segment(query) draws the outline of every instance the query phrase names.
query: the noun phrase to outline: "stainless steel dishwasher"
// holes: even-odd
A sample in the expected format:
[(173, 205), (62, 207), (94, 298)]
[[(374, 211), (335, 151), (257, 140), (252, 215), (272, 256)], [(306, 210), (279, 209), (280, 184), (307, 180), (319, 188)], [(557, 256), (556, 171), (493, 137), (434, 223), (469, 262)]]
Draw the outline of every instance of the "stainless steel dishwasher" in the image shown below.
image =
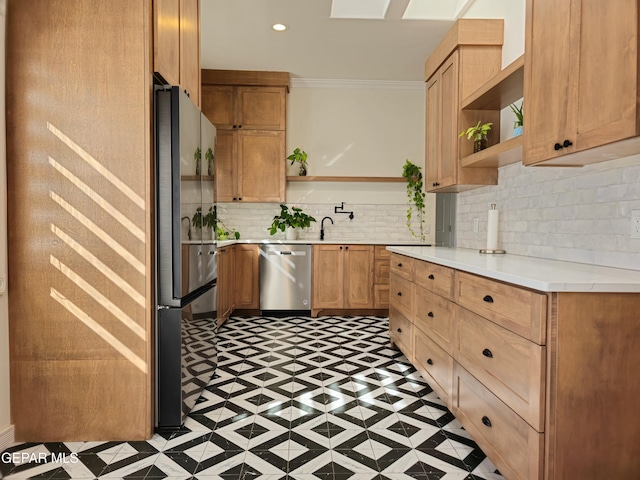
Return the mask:
[(311, 292), (312, 252), (311, 245), (303, 244), (261, 244), (260, 249), (260, 311), (309, 312), (311, 308)]

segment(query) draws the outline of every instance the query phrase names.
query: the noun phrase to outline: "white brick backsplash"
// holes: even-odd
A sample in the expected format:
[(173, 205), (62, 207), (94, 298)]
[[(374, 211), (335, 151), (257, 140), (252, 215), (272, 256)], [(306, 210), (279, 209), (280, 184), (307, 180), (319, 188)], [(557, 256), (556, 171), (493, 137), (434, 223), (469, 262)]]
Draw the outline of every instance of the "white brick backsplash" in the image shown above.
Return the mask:
[[(345, 204), (345, 211), (354, 211), (354, 220), (349, 220), (348, 215), (334, 212), (334, 205), (322, 204), (307, 204), (297, 203), (295, 204), (317, 220), (310, 228), (299, 233), (299, 239), (319, 239), (322, 218), (328, 216), (333, 219), (334, 224), (326, 220), (325, 225), (325, 239), (329, 241), (347, 241), (351, 240), (368, 241), (415, 242), (420, 240), (411, 236), (406, 225), (406, 204), (381, 205), (363, 204)], [(228, 228), (234, 228), (240, 232), (242, 239), (284, 238), (284, 233), (279, 232), (272, 238), (268, 231), (274, 216), (280, 212), (279, 204), (263, 203), (220, 203), (218, 207), (218, 215)], [(433, 219), (427, 217), (425, 221), (426, 243), (435, 243), (435, 234), (431, 234)], [(418, 226), (414, 217), (413, 225)]]
[[(486, 239), (487, 211), (491, 202), (495, 202), (500, 212), (499, 243), (508, 253), (634, 269), (640, 270), (640, 239), (630, 239), (631, 225), (631, 210), (640, 209), (640, 155), (625, 158), (578, 168), (525, 167), (520, 164), (506, 166), (499, 170), (499, 184), (459, 193), (457, 208), (457, 246), (471, 248), (485, 248)], [(473, 232), (473, 218), (479, 218), (479, 232)]]

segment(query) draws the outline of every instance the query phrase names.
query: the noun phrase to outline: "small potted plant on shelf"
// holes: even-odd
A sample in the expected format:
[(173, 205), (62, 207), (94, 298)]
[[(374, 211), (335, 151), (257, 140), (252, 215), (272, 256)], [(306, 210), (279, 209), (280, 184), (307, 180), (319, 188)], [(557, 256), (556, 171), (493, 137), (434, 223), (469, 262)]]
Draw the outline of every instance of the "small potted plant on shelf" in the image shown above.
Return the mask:
[(195, 171), (195, 175), (198, 176), (201, 174), (201, 150), (198, 146), (196, 149), (194, 153)]
[(304, 213), (301, 208), (295, 206), (291, 207), (291, 211), (285, 204), (280, 204), (281, 211), (280, 211), (279, 215), (274, 216), (272, 224), (268, 230), (272, 236), (279, 230), (285, 233), (287, 240), (296, 240), (299, 228), (307, 228), (311, 226), (311, 222), (316, 222), (315, 218)]
[(205, 159), (207, 160), (208, 166), (208, 175), (210, 176), (214, 175), (214, 156), (213, 152), (211, 148), (207, 148), (209, 149), (205, 152)]
[(287, 160), (290, 160), (292, 165), (297, 162), (300, 163), (299, 172), (299, 176), (306, 176), (307, 172), (307, 154), (305, 151), (301, 151), (300, 148), (296, 148), (293, 153), (287, 157)]
[(516, 117), (516, 121), (514, 121), (514, 137), (522, 135), (523, 131), (523, 101), (518, 108), (514, 103), (509, 105)]
[(470, 141), (473, 137), (474, 143), (474, 154), (488, 147), (487, 138), (487, 134), (491, 129), (492, 123), (482, 123), (480, 120), (476, 125), (468, 128), (462, 131), (459, 136), (461, 137), (466, 135)]

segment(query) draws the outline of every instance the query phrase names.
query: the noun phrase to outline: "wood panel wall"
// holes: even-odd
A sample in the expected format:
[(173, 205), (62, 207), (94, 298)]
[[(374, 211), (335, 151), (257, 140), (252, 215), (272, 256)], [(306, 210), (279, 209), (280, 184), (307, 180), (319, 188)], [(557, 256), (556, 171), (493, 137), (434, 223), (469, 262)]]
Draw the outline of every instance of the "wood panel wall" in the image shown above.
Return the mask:
[(143, 439), (152, 436), (152, 280), (151, 220), (152, 208), (151, 115), (152, 83), (151, 0), (9, 0), (7, 31), (7, 136), (9, 291), (12, 419), (18, 441), (66, 441)]

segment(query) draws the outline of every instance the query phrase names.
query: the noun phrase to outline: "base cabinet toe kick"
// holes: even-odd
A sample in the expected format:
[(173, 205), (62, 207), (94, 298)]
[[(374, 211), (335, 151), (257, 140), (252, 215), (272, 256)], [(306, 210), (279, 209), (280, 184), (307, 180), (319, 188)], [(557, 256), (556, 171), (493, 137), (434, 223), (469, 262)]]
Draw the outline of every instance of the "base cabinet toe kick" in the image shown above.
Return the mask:
[(391, 253), (389, 333), (392, 344), (399, 348), (448, 407), (506, 479), (542, 479), (546, 480), (636, 478), (640, 471), (640, 424), (635, 413), (640, 392), (640, 382), (635, 380), (640, 366), (640, 316), (640, 293), (542, 292), (396, 253)]

